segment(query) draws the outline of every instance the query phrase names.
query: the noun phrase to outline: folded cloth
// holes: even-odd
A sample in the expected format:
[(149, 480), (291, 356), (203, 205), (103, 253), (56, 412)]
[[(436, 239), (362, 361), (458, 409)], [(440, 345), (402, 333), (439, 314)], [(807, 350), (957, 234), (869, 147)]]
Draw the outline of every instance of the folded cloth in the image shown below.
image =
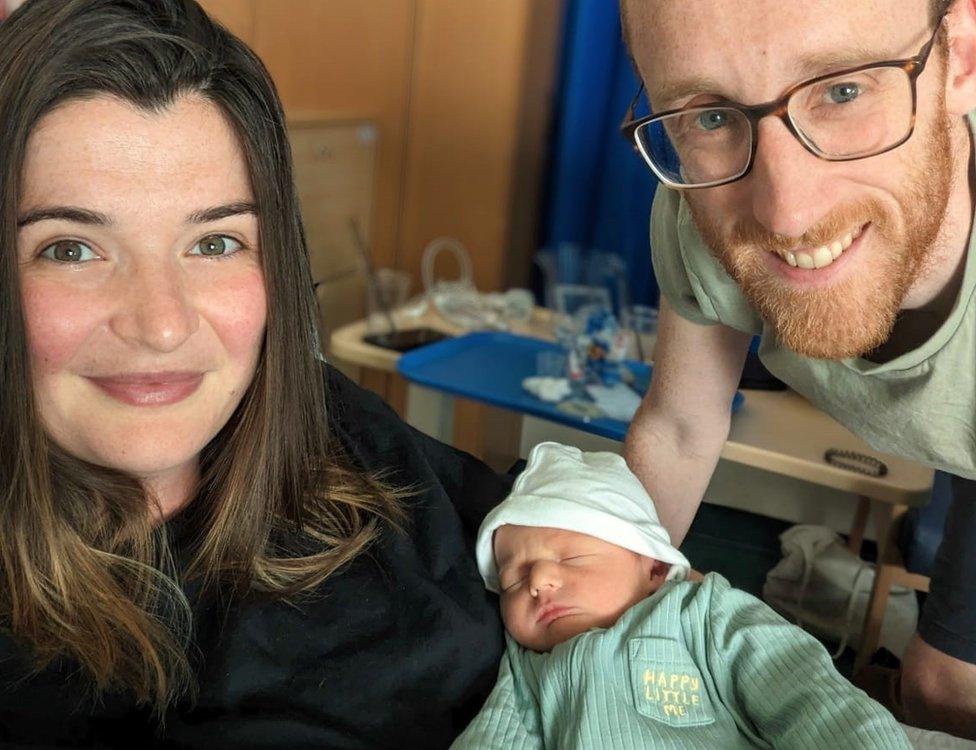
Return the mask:
[(571, 388), (568, 378), (534, 376), (526, 378), (522, 381), (522, 388), (545, 402), (558, 402), (567, 397), (571, 392)]
[(682, 580), (687, 577), (690, 567), (688, 560), (671, 543), (668, 532), (660, 523), (652, 500), (638, 479), (628, 468), (622, 456), (607, 452), (584, 453), (577, 448), (547, 441), (536, 446), (530, 453), (525, 470), (518, 477), (509, 496), (486, 516), (479, 530), (476, 548), (478, 566), (487, 588), (496, 593), (500, 590), (493, 549), (493, 535), (496, 529), (505, 524), (563, 529), (589, 535), (671, 565), (667, 580)]
[(641, 398), (632, 388), (622, 383), (618, 383), (613, 386), (595, 385), (586, 386), (586, 391), (604, 414), (608, 417), (630, 423), (641, 403)]

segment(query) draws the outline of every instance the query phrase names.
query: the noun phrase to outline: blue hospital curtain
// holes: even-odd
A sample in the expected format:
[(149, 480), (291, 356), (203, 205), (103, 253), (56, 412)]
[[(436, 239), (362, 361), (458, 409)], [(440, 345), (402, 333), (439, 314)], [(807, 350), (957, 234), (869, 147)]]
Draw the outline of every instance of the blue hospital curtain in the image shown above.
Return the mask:
[(556, 101), (546, 212), (543, 223), (543, 247), (555, 249), (562, 243), (573, 243), (586, 252), (601, 251), (618, 253), (624, 259), (631, 284), (630, 295), (633, 302), (657, 305), (658, 291), (651, 266), (648, 225), (656, 179), (633, 148), (619, 133), (619, 125), (626, 108), (639, 85), (621, 36), (618, 4), (613, 0), (567, 0), (560, 80)]

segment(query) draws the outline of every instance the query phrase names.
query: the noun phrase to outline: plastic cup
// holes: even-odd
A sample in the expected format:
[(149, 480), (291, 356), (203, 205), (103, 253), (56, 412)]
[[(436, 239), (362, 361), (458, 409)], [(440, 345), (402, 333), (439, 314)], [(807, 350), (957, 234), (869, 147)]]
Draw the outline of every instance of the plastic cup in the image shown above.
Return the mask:
[(390, 332), (390, 317), (396, 309), (404, 305), (407, 301), (412, 281), (410, 275), (405, 272), (388, 268), (381, 268), (376, 271), (376, 283), (367, 287), (367, 333)]
[(566, 376), (566, 371), (567, 357), (562, 351), (550, 351), (538, 352), (536, 359), (536, 375), (542, 377), (562, 378)]
[(637, 360), (652, 361), (657, 337), (658, 325), (658, 309), (644, 305), (633, 305), (624, 309), (622, 315), (622, 325), (629, 334), (627, 357)]

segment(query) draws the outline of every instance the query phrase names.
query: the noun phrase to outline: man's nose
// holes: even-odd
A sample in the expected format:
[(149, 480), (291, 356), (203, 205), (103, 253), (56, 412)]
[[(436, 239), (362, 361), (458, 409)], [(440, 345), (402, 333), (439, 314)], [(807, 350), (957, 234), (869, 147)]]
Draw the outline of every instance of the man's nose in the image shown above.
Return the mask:
[(120, 277), (118, 303), (110, 325), (116, 335), (131, 344), (148, 348), (163, 353), (169, 353), (179, 348), (199, 327), (199, 315), (191, 300), (183, 270), (175, 264), (168, 265), (155, 260), (136, 264), (127, 273)]
[(542, 592), (559, 590), (562, 586), (562, 578), (560, 572), (560, 567), (558, 563), (554, 561), (542, 560), (535, 563), (530, 571), (528, 583), (531, 596), (538, 597)]
[(774, 117), (767, 117), (759, 123), (758, 143), (754, 163), (748, 178), (751, 188), (752, 211), (755, 218), (769, 232), (788, 237), (799, 237), (821, 220), (830, 210), (829, 196), (825, 195), (824, 171), (832, 165), (807, 151), (782, 121)]

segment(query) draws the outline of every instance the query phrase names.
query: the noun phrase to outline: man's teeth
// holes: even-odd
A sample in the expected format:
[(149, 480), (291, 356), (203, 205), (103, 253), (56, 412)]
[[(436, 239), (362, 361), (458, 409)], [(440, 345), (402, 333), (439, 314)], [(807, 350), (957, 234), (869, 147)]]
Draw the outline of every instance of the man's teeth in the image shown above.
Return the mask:
[(831, 243), (819, 246), (812, 253), (802, 252), (785, 252), (784, 258), (790, 266), (805, 269), (819, 269), (828, 266), (846, 250), (861, 233), (861, 228), (857, 228)]

